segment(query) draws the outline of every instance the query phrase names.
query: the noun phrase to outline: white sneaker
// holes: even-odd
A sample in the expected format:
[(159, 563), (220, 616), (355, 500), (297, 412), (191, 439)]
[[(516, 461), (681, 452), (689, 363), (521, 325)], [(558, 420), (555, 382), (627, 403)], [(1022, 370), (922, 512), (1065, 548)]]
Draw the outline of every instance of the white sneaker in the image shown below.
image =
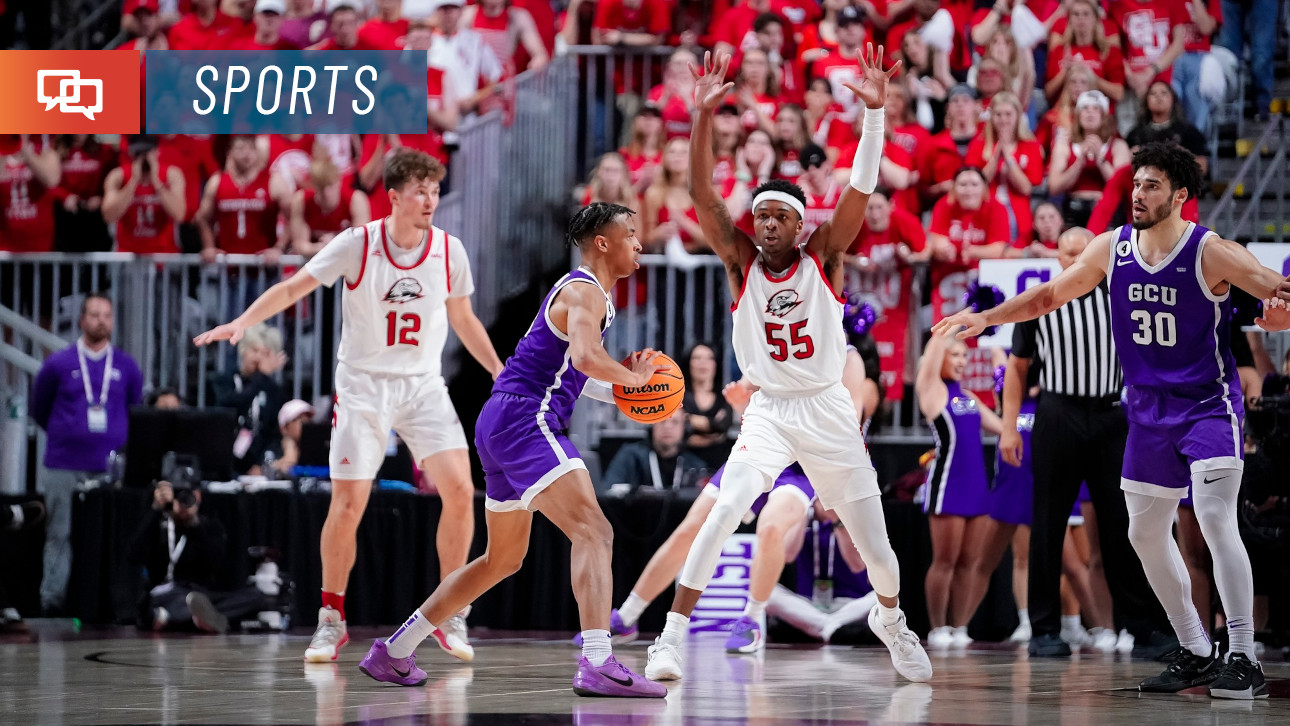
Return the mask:
[(889, 649), (894, 667), (900, 675), (913, 682), (926, 682), (932, 678), (932, 670), (930, 661), (917, 636), (907, 626), (903, 611), (896, 622), (889, 625), (883, 623), (878, 606), (869, 611), (868, 622), (870, 629)]
[(444, 651), (456, 658), (465, 662), (473, 662), (474, 652), (473, 648), (468, 639), (468, 629), (465, 618), (469, 615), (471, 608), (468, 606), (457, 614), (452, 616), (434, 632), (434, 639)]
[(346, 624), (337, 610), (324, 606), (319, 609), (318, 624), (310, 644), (303, 655), (306, 662), (320, 663), (335, 661), (338, 656), (339, 649), (349, 641)]
[(1093, 641), (1088, 632), (1081, 626), (1064, 626), (1060, 632), (1060, 638), (1073, 648), (1086, 648), (1093, 646)]
[(662, 636), (659, 636), (653, 645), (649, 646), (647, 651), (648, 657), (645, 673), (647, 678), (654, 681), (673, 680), (679, 680), (683, 677), (682, 658), (679, 647), (662, 641)]
[(973, 639), (968, 635), (966, 626), (962, 626), (952, 629), (952, 645), (956, 648), (964, 648), (972, 643)]
[(1121, 653), (1131, 653), (1135, 644), (1135, 639), (1133, 635), (1126, 630), (1120, 630), (1115, 646), (1115, 650)]
[(1026, 619), (1021, 622), (1008, 639), (1008, 642), (1016, 644), (1026, 644), (1032, 639), (1032, 630), (1030, 622)]
[(1094, 627), (1087, 632), (1092, 640), (1092, 648), (1097, 651), (1103, 653), (1108, 653), (1112, 652), (1116, 649), (1117, 639), (1117, 633), (1111, 628)]
[(948, 649), (953, 645), (954, 639), (953, 628), (946, 626), (943, 626), (932, 629), (927, 636), (927, 641), (928, 647), (935, 649)]

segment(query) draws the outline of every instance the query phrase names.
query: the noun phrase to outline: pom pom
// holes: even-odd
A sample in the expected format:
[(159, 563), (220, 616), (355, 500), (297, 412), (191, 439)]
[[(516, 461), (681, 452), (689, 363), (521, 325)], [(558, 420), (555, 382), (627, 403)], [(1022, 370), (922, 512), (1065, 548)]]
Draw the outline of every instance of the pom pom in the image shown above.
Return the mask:
[[(963, 304), (975, 313), (982, 313), (995, 307), (1004, 302), (1006, 296), (1001, 289), (993, 285), (983, 285), (974, 279), (968, 286), (963, 297)], [(993, 335), (997, 326), (989, 326), (981, 334), (985, 336)]]
[(844, 330), (849, 334), (863, 336), (870, 333), (877, 319), (877, 312), (874, 307), (857, 293), (846, 295), (847, 301), (844, 307)]
[(994, 390), (997, 395), (1001, 395), (1003, 391), (1006, 370), (1006, 366), (1000, 365), (994, 369)]

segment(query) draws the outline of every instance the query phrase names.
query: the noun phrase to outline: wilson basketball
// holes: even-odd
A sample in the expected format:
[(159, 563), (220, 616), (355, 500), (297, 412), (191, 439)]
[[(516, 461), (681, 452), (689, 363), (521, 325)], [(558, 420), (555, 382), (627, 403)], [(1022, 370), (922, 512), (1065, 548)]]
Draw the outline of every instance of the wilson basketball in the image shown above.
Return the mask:
[[(685, 384), (680, 368), (671, 358), (664, 354), (660, 354), (655, 362), (661, 365), (671, 366), (669, 370), (655, 372), (650, 381), (643, 386), (633, 387), (613, 386), (613, 394), (617, 408), (633, 420), (645, 424), (655, 423), (669, 417), (681, 406), (685, 391)], [(623, 362), (628, 364), (630, 358)]]

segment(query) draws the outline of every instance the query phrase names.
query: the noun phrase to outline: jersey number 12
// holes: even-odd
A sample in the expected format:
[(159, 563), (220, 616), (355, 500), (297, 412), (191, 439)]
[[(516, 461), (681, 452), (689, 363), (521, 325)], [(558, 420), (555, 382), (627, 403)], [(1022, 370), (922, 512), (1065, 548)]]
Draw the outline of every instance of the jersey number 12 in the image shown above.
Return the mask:
[[(415, 335), (420, 331), (421, 321), (419, 315), (412, 313), (405, 313), (401, 315), (392, 311), (387, 314), (387, 346), (394, 346), (398, 344), (417, 346), (419, 342)], [(400, 320), (404, 324), (400, 327)]]
[(778, 323), (765, 323), (766, 342), (774, 349), (769, 353), (772, 359), (781, 362), (787, 361), (790, 351), (795, 359), (806, 359), (812, 357), (814, 350), (813, 342), (809, 335), (802, 335), (801, 332), (810, 319), (789, 324), (786, 335), (781, 334), (786, 325)]

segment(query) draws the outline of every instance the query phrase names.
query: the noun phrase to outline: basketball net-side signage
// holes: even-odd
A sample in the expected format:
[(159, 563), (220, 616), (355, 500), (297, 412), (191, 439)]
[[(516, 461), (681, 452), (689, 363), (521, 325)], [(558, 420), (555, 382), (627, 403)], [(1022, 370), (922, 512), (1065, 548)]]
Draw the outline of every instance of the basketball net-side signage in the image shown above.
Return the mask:
[(392, 51), (154, 51), (146, 53), (146, 132), (151, 134), (366, 133), (426, 134), (427, 130), (427, 61), (425, 53)]

